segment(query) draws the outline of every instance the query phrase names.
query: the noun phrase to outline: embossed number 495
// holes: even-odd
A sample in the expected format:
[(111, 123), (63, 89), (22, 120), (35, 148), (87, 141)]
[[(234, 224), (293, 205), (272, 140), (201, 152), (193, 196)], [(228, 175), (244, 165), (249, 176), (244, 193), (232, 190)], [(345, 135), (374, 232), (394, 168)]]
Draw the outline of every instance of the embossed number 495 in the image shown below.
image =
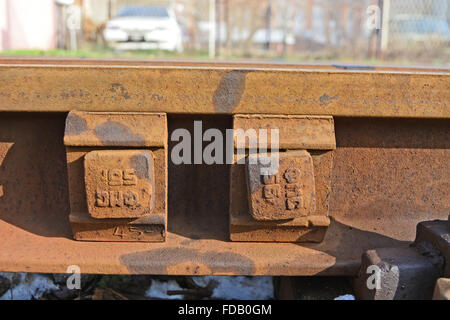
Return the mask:
[(134, 169), (127, 169), (123, 170), (119, 169), (103, 169), (101, 172), (102, 178), (108, 181), (108, 185), (113, 186), (123, 186), (121, 185), (127, 186), (136, 185), (137, 183), (137, 178)]

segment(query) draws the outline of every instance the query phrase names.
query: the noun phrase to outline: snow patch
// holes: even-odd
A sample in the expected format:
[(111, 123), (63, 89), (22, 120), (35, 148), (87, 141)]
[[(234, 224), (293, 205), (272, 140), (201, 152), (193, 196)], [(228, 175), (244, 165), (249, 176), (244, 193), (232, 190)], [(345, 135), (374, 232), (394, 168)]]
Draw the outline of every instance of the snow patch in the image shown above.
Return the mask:
[(212, 298), (230, 300), (263, 300), (274, 299), (273, 277), (257, 277), (235, 276), (205, 276), (203, 277), (192, 277), (196, 284), (203, 287), (206, 287), (210, 281), (214, 281), (216, 285), (215, 285)]
[(149, 289), (145, 292), (145, 296), (149, 298), (167, 299), (180, 300), (184, 298), (183, 295), (167, 295), (167, 291), (182, 290), (183, 290), (178, 284), (175, 280), (164, 281), (164, 282), (157, 280), (152, 280), (152, 283)]
[(349, 294), (346, 294), (335, 298), (334, 300), (355, 300), (355, 297), (353, 295)]
[[(27, 300), (36, 299), (40, 298), (43, 294), (53, 290), (57, 290), (60, 288), (54, 284), (52, 280), (45, 276), (40, 275), (36, 274), (32, 274), (20, 273), (20, 283), (16, 286), (4, 293), (4, 295), (0, 297), (0, 300)], [(11, 275), (5, 274), (1, 275), (5, 277), (11, 279)]]

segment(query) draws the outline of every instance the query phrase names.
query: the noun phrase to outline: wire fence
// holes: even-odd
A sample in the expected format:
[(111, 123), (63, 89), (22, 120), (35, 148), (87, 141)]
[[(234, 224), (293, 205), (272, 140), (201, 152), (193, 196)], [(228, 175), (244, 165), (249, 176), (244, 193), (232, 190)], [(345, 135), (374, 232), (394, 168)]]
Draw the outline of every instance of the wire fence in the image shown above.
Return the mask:
[(450, 30), (449, 26), (450, 18), (450, 0), (391, 0), (385, 2), (384, 13), (387, 19), (383, 25), (383, 29), (382, 49), (390, 56), (394, 57), (397, 55), (413, 58), (437, 58), (440, 56), (448, 58), (448, 51), (450, 47)]
[[(94, 50), (113, 49), (112, 42), (104, 37), (109, 21), (115, 17), (121, 9), (127, 6), (163, 6), (171, 9), (181, 30), (182, 46), (186, 55), (204, 55), (209, 53), (211, 57), (232, 58), (279, 58), (287, 60), (368, 60), (372, 59), (424, 63), (434, 62), (450, 64), (450, 0), (75, 0), (74, 5), (56, 5), (53, 0), (45, 0), (50, 5), (34, 8), (42, 11), (38, 14), (50, 18), (55, 17), (51, 4), (56, 6), (56, 30), (51, 29), (52, 23), (48, 23), (46, 27), (36, 24), (38, 17), (32, 20), (33, 16), (23, 14), (30, 4), (24, 0), (7, 0), (8, 6), (0, 10), (0, 50), (22, 49), (29, 39), (38, 40), (36, 34), (50, 38), (56, 34), (58, 48), (75, 51), (87, 46)], [(38, 47), (52, 47), (51, 40)], [(139, 45), (132, 44), (129, 48), (140, 49)], [(33, 41), (32, 48), (39, 41)]]
[(173, 8), (183, 29), (184, 35), (183, 39), (185, 48), (195, 50), (206, 50), (210, 49), (211, 13), (210, 6), (214, 5), (215, 50), (218, 55), (251, 57), (268, 56), (293, 57), (315, 59), (347, 58), (352, 59), (383, 59), (425, 61), (435, 59), (448, 60), (450, 43), (450, 0), (195, 0), (175, 0), (171, 1), (157, 0), (110, 0), (108, 1), (112, 16), (121, 8), (128, 5), (165, 5)]

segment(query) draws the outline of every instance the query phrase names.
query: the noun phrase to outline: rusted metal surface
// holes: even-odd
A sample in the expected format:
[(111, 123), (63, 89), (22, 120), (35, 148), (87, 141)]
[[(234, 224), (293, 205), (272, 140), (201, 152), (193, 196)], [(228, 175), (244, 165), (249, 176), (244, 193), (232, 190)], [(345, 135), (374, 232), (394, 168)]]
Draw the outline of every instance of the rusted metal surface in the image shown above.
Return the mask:
[[(163, 148), (156, 148), (148, 150), (152, 153), (154, 166), (154, 185), (151, 197), (154, 202), (154, 208), (148, 207), (138, 213), (130, 213), (134, 209), (123, 210), (124, 207), (117, 209), (110, 206), (99, 208), (96, 212), (91, 210), (95, 205), (89, 206), (89, 202), (95, 202), (97, 194), (97, 179), (93, 182), (96, 186), (93, 190), (89, 185), (90, 179), (86, 180), (84, 164), (86, 155), (93, 151), (105, 151), (93, 148), (71, 147), (67, 147), (67, 164), (68, 174), (71, 216), (70, 217), (71, 221), (78, 221), (79, 216), (84, 217), (84, 225), (90, 215), (99, 218), (121, 218), (139, 215), (140, 216), (152, 214), (151, 215), (159, 218), (160, 221), (166, 221), (167, 209), (167, 150)], [(106, 230), (101, 231), (103, 234), (92, 232), (104, 226), (92, 217), (91, 232), (82, 236), (78, 235), (79, 227), (73, 227), (74, 237), (77, 239), (83, 240), (104, 241), (108, 240), (113, 241), (127, 241), (113, 229), (108, 236), (104, 237)], [(120, 191), (113, 188), (106, 191)], [(113, 163), (102, 164), (103, 168), (108, 165)], [(117, 201), (124, 199), (123, 197), (118, 197)], [(119, 169), (116, 165), (113, 169)]]
[(450, 73), (398, 71), (399, 72), (300, 69), (232, 67), (160, 66), (44, 65), (0, 65), (0, 111), (25, 111), (66, 112), (70, 110), (185, 113), (196, 114), (278, 114), (383, 117), (449, 118), (450, 92), (448, 88)]
[(155, 193), (153, 155), (151, 151), (141, 150), (103, 150), (99, 151), (92, 151), (87, 154), (84, 159), (85, 177), (85, 189), (89, 214), (94, 218), (137, 218), (151, 214), (155, 204), (154, 191)]
[[(328, 215), (331, 188), (330, 179), (333, 157), (331, 151), (319, 150), (289, 150), (270, 154), (272, 164), (261, 162), (260, 157), (267, 158), (267, 154), (255, 153), (249, 139), (245, 139), (245, 143), (235, 136), (235, 161), (231, 168), (230, 185), (230, 239), (234, 241), (289, 242), (322, 242), (330, 222)], [(238, 115), (233, 117), (233, 128), (248, 131), (253, 128), (259, 137), (259, 129), (279, 129), (279, 145), (282, 150), (288, 146), (292, 148), (335, 149), (334, 124), (332, 117), (321, 117), (307, 116), (303, 117), (281, 116), (258, 116)], [(244, 147), (248, 148), (244, 166), (241, 161), (244, 154), (239, 149)], [(260, 142), (264, 147), (267, 141), (263, 138)], [(276, 173), (267, 172), (268, 168), (275, 169)]]
[(231, 165), (230, 187), (230, 237), (232, 241), (297, 242), (320, 242), (324, 239), (325, 233), (330, 223), (328, 216), (330, 187), (330, 179), (332, 164), (332, 154), (329, 152), (317, 152), (312, 155), (314, 167), (314, 178), (316, 193), (316, 209), (314, 215), (298, 217), (296, 219), (283, 221), (256, 221), (249, 213), (248, 195), (246, 180), (245, 169), (244, 165), (235, 164)]
[(435, 264), (431, 258), (418, 252), (413, 248), (380, 248), (366, 251), (362, 258), (361, 269), (355, 285), (355, 292), (358, 299), (367, 300), (428, 300), (432, 298), (434, 288), (436, 281), (441, 275), (442, 270), (440, 266)]
[(355, 290), (359, 299), (383, 300), (432, 299), (434, 287), (434, 299), (443, 298), (445, 289), (441, 287), (438, 277), (449, 277), (450, 242), (448, 221), (440, 220), (420, 222), (417, 226), (416, 238), (413, 244), (408, 248), (401, 247), (393, 248), (380, 248), (368, 251), (363, 254), (361, 266), (358, 277), (355, 281)]
[(256, 154), (250, 155), (246, 163), (249, 209), (251, 215), (255, 220), (262, 221), (273, 221), (294, 219), (300, 217), (306, 217), (314, 214), (316, 210), (316, 200), (313, 162), (310, 154), (304, 150), (285, 152), (276, 155), (279, 160), (277, 174), (265, 175), (261, 174), (262, 171), (261, 164)]
[(73, 111), (67, 116), (64, 140), (65, 146), (99, 147), (108, 146), (113, 147), (117, 146), (124, 147), (163, 147), (167, 145), (167, 122), (166, 115), (161, 113), (101, 113), (77, 111)]
[(450, 300), (450, 279), (448, 278), (441, 278), (437, 280), (433, 296), (433, 300)]
[(427, 221), (419, 223), (417, 228), (416, 238), (413, 245), (418, 246), (425, 242), (430, 244), (434, 246), (440, 253), (444, 257), (445, 261), (445, 268), (443, 276), (450, 277), (450, 228), (447, 221), (443, 220), (438, 220), (434, 221)]
[(273, 68), (288, 69), (319, 69), (342, 70), (362, 70), (385, 71), (437, 72), (450, 72), (450, 68), (427, 66), (403, 66), (385, 65), (381, 66), (377, 65), (365, 65), (313, 63), (304, 64), (300, 63), (294, 63), (278, 62), (234, 60), (233, 61), (221, 60), (208, 60), (204, 61), (195, 59), (188, 59), (184, 60), (176, 59), (166, 59), (162, 60), (154, 59), (132, 59), (134, 60), (120, 59), (64, 58), (56, 58), (48, 57), (42, 58), (22, 57), (14, 57), (2, 56), (0, 59), (0, 64), (44, 65), (95, 65), (118, 66), (187, 66), (208, 67), (212, 66), (223, 67)]
[[(450, 208), (449, 162), (450, 150), (449, 70), (397, 69), (347, 70), (343, 67), (324, 67), (230, 64), (116, 62), (41, 62), (0, 60), (0, 111), (0, 134), (0, 270), (62, 273), (69, 265), (78, 264), (84, 273), (303, 275), (357, 275), (362, 253), (373, 248), (407, 246), (414, 238), (414, 228), (420, 220), (447, 219)], [(284, 223), (284, 232), (274, 231), (273, 222), (264, 222), (268, 228), (252, 228), (254, 221), (240, 214), (248, 211), (244, 166), (208, 165), (175, 165), (166, 159), (174, 143), (170, 142), (165, 152), (156, 146), (141, 148), (152, 152), (155, 160), (155, 212), (163, 212), (157, 197), (168, 211), (166, 220), (145, 218), (137, 219), (95, 219), (89, 216), (85, 194), (83, 159), (89, 151), (116, 150), (117, 146), (68, 147), (67, 162), (63, 143), (66, 112), (71, 110), (108, 111), (169, 112), (168, 129), (184, 128), (193, 133), (193, 120), (204, 120), (204, 128), (233, 129), (232, 113), (309, 115), (335, 115), (336, 149), (332, 151), (309, 150), (313, 160), (316, 189), (316, 208), (330, 213), (323, 221), (303, 221), (303, 231)], [(289, 242), (299, 238), (322, 243), (246, 243), (230, 241), (230, 230), (232, 238), (247, 241), (256, 237), (278, 239), (291, 233)], [(130, 243), (99, 243), (74, 241), (71, 226), (77, 236), (84, 240), (119, 239)], [(163, 170), (168, 170), (170, 184), (156, 178), (164, 176)], [(166, 242), (144, 243), (134, 241), (161, 241), (165, 236)], [(163, 195), (158, 192), (164, 184), (168, 190)], [(15, 110), (41, 113), (9, 113)], [(165, 166), (157, 163), (166, 158)], [(229, 217), (230, 207), (236, 212)], [(67, 170), (74, 173), (67, 179)], [(70, 205), (77, 210), (70, 214)]]
[(72, 226), (74, 237), (76, 240), (99, 241), (110, 241), (114, 242), (118, 241), (131, 242), (161, 242), (165, 241), (166, 229), (166, 221), (165, 217), (161, 215), (149, 216), (137, 219), (95, 219), (85, 213), (79, 213), (75, 212), (70, 214), (70, 222)]
[[(278, 115), (235, 115), (233, 118), (233, 125), (234, 129), (241, 129), (245, 131), (254, 130), (258, 139), (258, 143), (263, 144), (267, 144), (268, 148), (272, 147), (270, 129), (276, 129), (279, 131), (278, 136), (278, 146), (282, 149), (306, 149), (321, 150), (336, 149), (336, 144), (333, 118), (328, 116), (300, 116)], [(249, 149), (249, 140), (246, 139), (242, 145)], [(267, 129), (267, 135), (260, 135), (260, 129)], [(235, 136), (235, 145), (239, 142)]]
[(438, 120), (413, 119), (399, 121), (395, 119), (335, 119), (337, 148), (334, 152), (334, 164), (332, 176), (332, 191), (330, 199), (330, 215), (339, 222), (366, 231), (370, 234), (380, 234), (381, 229), (384, 236), (400, 240), (410, 240), (415, 238), (415, 229), (418, 222), (433, 219), (446, 219), (450, 210), (450, 161), (450, 126), (447, 120)]
[[(99, 243), (74, 241), (69, 220), (69, 197), (65, 151), (63, 143), (65, 114), (26, 114), (0, 113), (0, 271), (15, 271), (65, 273), (68, 265), (79, 264), (83, 273), (195, 274), (292, 275), (357, 275), (362, 253), (371, 248), (406, 246), (414, 240), (416, 224), (420, 221), (434, 219), (447, 219), (450, 208), (448, 179), (450, 150), (450, 128), (448, 120), (427, 120), (335, 118), (337, 149), (333, 151), (334, 161), (331, 173), (330, 214), (331, 222), (323, 242), (318, 244), (271, 243), (252, 243), (230, 242), (228, 224), (230, 165), (175, 165), (169, 161), (168, 220), (166, 243)], [(223, 131), (232, 127), (232, 118), (222, 116), (169, 116), (169, 133), (178, 128), (185, 128), (193, 133), (193, 120), (203, 120), (204, 129), (217, 128)], [(315, 154), (311, 151), (315, 166), (325, 161), (316, 161)], [(177, 143), (169, 141), (169, 151)], [(315, 167), (315, 180), (317, 185), (319, 179)], [(68, 154), (74, 161), (79, 156)], [(78, 177), (83, 180), (83, 169)], [(83, 165), (75, 161), (74, 165)]]
[[(67, 164), (69, 180), (70, 219), (75, 239), (90, 241), (164, 241), (166, 235), (167, 217), (167, 186), (168, 182), (167, 165), (167, 120), (165, 114), (109, 113), (98, 113), (73, 111), (67, 115), (64, 139), (67, 149)], [(132, 147), (141, 149), (126, 149)]]

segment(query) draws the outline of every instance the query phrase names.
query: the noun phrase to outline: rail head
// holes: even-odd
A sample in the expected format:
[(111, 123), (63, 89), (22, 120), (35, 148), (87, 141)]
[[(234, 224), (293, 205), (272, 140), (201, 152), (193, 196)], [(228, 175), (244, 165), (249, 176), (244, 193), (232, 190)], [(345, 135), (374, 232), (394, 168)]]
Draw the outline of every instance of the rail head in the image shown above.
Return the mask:
[(301, 115), (306, 114), (359, 117), (438, 118), (450, 118), (450, 72), (446, 69), (439, 70), (411, 68), (360, 70), (340, 68), (330, 66), (276, 65), (240, 64), (162, 62), (158, 63), (128, 62), (112, 63), (86, 60), (70, 60), (63, 63), (57, 60), (42, 61), (14, 60), (9, 62), (0, 59), (0, 111), (35, 112), (68, 112), (73, 110), (108, 111), (164, 112), (170, 114), (284, 114)]

